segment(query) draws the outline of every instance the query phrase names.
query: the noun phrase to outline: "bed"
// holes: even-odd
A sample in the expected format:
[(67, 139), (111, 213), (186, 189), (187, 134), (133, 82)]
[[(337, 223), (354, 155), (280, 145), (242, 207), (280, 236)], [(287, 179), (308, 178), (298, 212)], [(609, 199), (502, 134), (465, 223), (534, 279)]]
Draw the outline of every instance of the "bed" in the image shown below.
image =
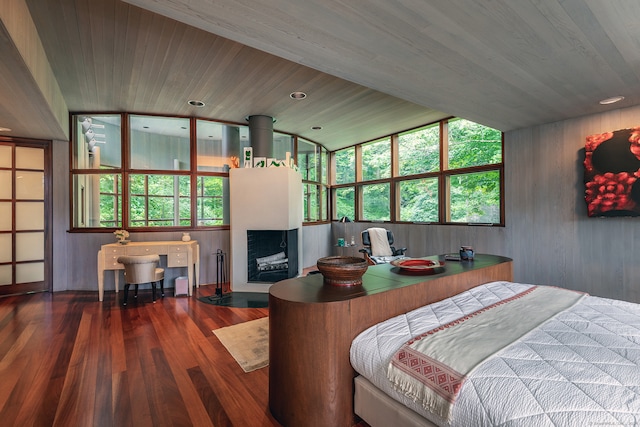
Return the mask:
[[(568, 301), (543, 314), (537, 313), (551, 304), (532, 303), (525, 309), (517, 305), (534, 294), (553, 303), (559, 299), (551, 288), (503, 281), (494, 281), (476, 287), (444, 300), (424, 306), (376, 324), (363, 331), (353, 340), (349, 354), (351, 363), (358, 375), (355, 379), (354, 412), (371, 426), (493, 426), (532, 426), (636, 425), (640, 423), (640, 305), (564, 291)], [(441, 334), (453, 334), (443, 325), (456, 325), (455, 330), (478, 331), (485, 320), (489, 319), (499, 326), (502, 314), (496, 315), (502, 308), (510, 305), (515, 300), (510, 316), (515, 317), (503, 331), (519, 330), (510, 343), (502, 347), (500, 342), (477, 361), (469, 363), (449, 405), (436, 416), (424, 407), (427, 393), (390, 378), (394, 363), (398, 366), (402, 350), (430, 340), (427, 331), (445, 331)], [(462, 326), (467, 322), (453, 323), (462, 318), (477, 322), (474, 327)], [(464, 348), (464, 344), (453, 337), (454, 348)], [(507, 335), (512, 332), (502, 332), (496, 336)]]

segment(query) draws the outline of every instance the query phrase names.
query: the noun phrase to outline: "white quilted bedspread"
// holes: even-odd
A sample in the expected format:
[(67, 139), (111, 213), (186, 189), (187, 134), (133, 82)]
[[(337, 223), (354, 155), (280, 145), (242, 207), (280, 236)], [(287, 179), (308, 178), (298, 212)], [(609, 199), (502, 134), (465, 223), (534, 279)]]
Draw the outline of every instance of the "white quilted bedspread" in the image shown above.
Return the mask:
[[(573, 307), (559, 314), (480, 365), (465, 382), (453, 410), (452, 426), (627, 426), (640, 425), (640, 305), (619, 301), (589, 296)], [(393, 390), (386, 374), (390, 358), (402, 344), (417, 335), (523, 291), (532, 285), (503, 282), (492, 282), (448, 299), (393, 318), (367, 329), (355, 339), (351, 349), (351, 362), (355, 370), (388, 394), (437, 424), (445, 426), (446, 422), (426, 412), (421, 405)]]

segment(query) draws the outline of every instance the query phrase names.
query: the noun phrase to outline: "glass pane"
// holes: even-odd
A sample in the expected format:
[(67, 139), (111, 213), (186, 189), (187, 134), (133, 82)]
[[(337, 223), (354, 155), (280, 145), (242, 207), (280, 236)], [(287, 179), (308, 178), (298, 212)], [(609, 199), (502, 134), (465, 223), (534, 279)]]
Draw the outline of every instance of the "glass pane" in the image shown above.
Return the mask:
[(24, 200), (44, 200), (44, 172), (16, 171), (16, 198)]
[(39, 260), (44, 259), (44, 232), (27, 232), (23, 233), (15, 233), (16, 243), (16, 251), (15, 258), (18, 262), (22, 261)]
[(373, 221), (390, 221), (390, 183), (381, 183), (379, 184), (366, 185), (362, 186), (363, 219)]
[(16, 215), (15, 219), (16, 223), (16, 230), (44, 230), (44, 202), (16, 202)]
[(73, 153), (73, 167), (76, 169), (98, 169), (121, 168), (121, 115), (74, 115), (73, 141), (72, 145)]
[(347, 187), (345, 188), (339, 188), (335, 189), (334, 193), (335, 199), (336, 209), (334, 213), (334, 219), (338, 219), (345, 216), (354, 221), (355, 215), (355, 187)]
[(130, 165), (131, 169), (155, 170), (190, 170), (190, 120), (186, 118), (176, 118), (149, 116), (130, 116)]
[(440, 167), (440, 141), (439, 123), (433, 125), (399, 135), (399, 174), (402, 176), (438, 171)]
[(320, 220), (324, 221), (328, 220), (328, 192), (326, 188), (327, 187), (321, 186), (321, 193), (320, 197), (321, 209), (321, 215)]
[(319, 210), (318, 185), (309, 184), (304, 186), (304, 220), (308, 222), (319, 221)]
[(0, 199), (12, 199), (13, 186), (12, 171), (8, 170), (0, 170)]
[(228, 178), (224, 177), (216, 177), (200, 176), (197, 182), (197, 223), (201, 226), (207, 226), (224, 225), (229, 224), (229, 217), (228, 196), (228, 182)]
[(73, 219), (74, 227), (81, 228), (113, 227), (120, 228), (122, 223), (122, 199), (121, 174), (89, 174), (85, 175), (73, 175)]
[(190, 205), (190, 176), (160, 175), (130, 175), (130, 226), (191, 226)]
[(293, 137), (290, 135), (274, 132), (273, 135), (273, 157), (277, 160), (286, 160), (286, 152), (290, 153), (290, 156), (293, 156)]
[(12, 285), (13, 283), (12, 272), (12, 266), (10, 265), (0, 265), (0, 285)]
[(240, 167), (240, 160), (242, 156), (243, 148), (249, 146), (248, 131), (248, 127), (242, 126), (225, 125), (220, 123), (200, 120), (197, 120), (197, 169), (200, 171), (223, 172), (228, 172), (229, 168)]
[(502, 162), (502, 132), (464, 119), (455, 119), (449, 121), (448, 128), (448, 168), (452, 169), (483, 165), (492, 164), (497, 164)]
[(335, 182), (337, 184), (351, 183), (355, 182), (355, 149), (352, 147), (344, 150), (336, 151), (334, 155), (335, 157), (335, 167), (336, 171)]
[(8, 233), (0, 233), (0, 263), (12, 262), (12, 234)]
[(450, 222), (477, 223), (500, 223), (500, 175), (499, 171), (490, 171), (484, 172), (451, 176), (448, 180), (450, 195)]
[(39, 282), (44, 281), (44, 263), (29, 263), (25, 264), (20, 264), (16, 265), (16, 284), (24, 283)]
[(318, 181), (317, 145), (299, 138), (298, 141), (298, 167), (303, 180), (312, 181)]
[(438, 178), (427, 178), (423, 179), (403, 181), (399, 183), (400, 201), (400, 221), (423, 222), (438, 222), (439, 215), (438, 190)]
[(326, 149), (322, 147), (321, 148), (321, 163), (320, 167), (321, 171), (321, 183), (326, 184), (328, 184), (328, 179), (329, 159), (329, 155)]
[(391, 150), (390, 139), (387, 139), (369, 143), (362, 145), (362, 178), (364, 181), (388, 178), (391, 176)]
[(21, 169), (44, 170), (44, 151), (42, 148), (16, 147), (16, 168)]
[(0, 231), (12, 231), (12, 218), (13, 217), (12, 210), (12, 202), (0, 202)]
[(0, 167), (7, 168), (13, 167), (12, 166), (12, 146), (2, 145), (0, 145)]

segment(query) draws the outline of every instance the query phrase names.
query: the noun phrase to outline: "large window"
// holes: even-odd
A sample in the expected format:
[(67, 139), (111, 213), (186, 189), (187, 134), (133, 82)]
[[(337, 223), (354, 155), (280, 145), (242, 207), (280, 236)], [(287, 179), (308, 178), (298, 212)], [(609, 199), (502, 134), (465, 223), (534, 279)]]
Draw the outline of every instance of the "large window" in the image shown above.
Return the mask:
[(467, 120), (455, 118), (436, 123), (374, 141), (361, 144), (334, 152), (335, 173), (332, 190), (333, 220), (346, 216), (356, 221), (458, 224), (504, 224), (502, 132)]
[[(241, 166), (240, 162), (244, 148), (249, 146), (249, 126), (222, 123), (198, 119), (126, 114), (80, 114), (73, 116), (73, 136), (71, 141), (72, 229), (120, 228), (146, 230), (161, 228), (185, 228), (229, 226), (229, 169)], [(272, 154), (274, 159), (298, 161), (303, 175), (305, 222), (328, 221), (328, 153), (322, 146), (298, 138), (299, 154), (295, 155), (296, 138), (288, 134), (274, 132)]]
[(322, 147), (309, 141), (299, 138), (298, 141), (298, 167), (302, 176), (303, 186), (303, 206), (304, 210), (303, 217), (305, 222), (314, 222), (327, 220), (328, 216), (328, 193), (327, 189), (328, 163), (328, 152)]

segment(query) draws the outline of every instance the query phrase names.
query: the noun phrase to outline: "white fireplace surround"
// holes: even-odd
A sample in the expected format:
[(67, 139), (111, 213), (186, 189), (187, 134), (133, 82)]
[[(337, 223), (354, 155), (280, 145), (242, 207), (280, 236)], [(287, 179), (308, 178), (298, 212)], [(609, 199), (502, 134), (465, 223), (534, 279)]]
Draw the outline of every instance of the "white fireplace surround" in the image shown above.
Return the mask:
[(302, 275), (302, 220), (303, 216), (302, 197), (302, 182), (300, 173), (292, 169), (284, 167), (273, 167), (269, 168), (232, 168), (229, 175), (230, 197), (230, 235), (231, 269), (230, 274), (231, 290), (235, 292), (267, 292), (272, 283), (248, 283), (247, 258), (247, 230), (298, 230), (298, 275)]

